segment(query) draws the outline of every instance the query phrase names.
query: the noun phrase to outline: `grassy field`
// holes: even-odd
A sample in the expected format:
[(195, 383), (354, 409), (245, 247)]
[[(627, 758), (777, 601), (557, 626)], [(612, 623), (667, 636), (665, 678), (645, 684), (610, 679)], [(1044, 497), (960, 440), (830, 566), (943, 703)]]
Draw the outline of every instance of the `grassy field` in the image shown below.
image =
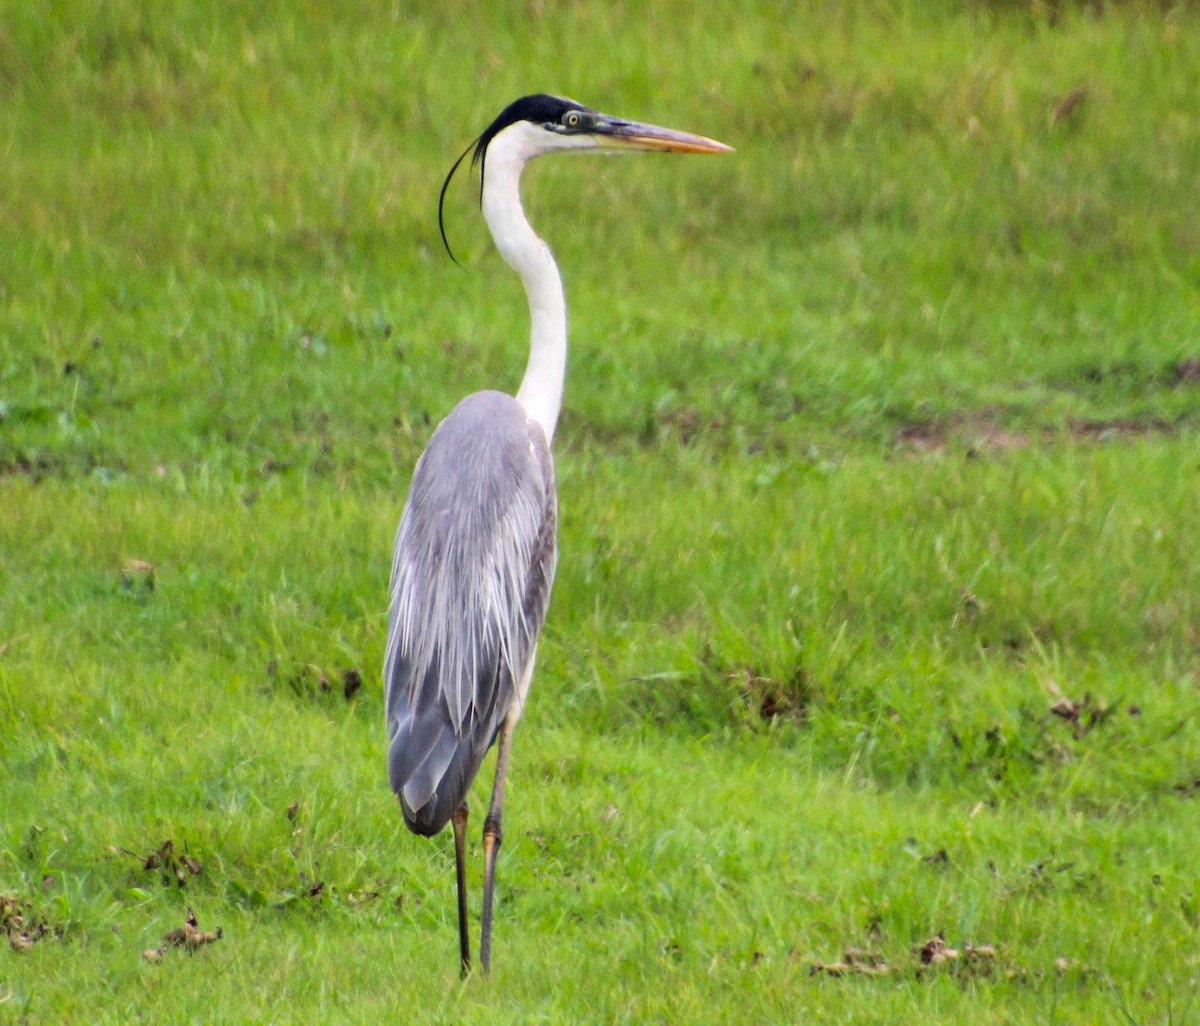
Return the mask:
[[(20, 1023), (1200, 1023), (1200, 404), (1200, 10), (1193, 4), (874, 2), (635, 7), (479, 2), (416, 15), (397, 5), (0, 0), (0, 928), (0, 1021)], [(708, 134), (738, 147), (732, 159), (558, 160), (530, 171), (526, 207), (564, 269), (573, 345), (557, 452), (561, 515), (559, 572), (532, 699), (513, 746), (492, 978), (457, 980), (452, 843), (409, 836), (386, 784), (380, 678), (391, 543), (413, 463), (438, 419), (469, 389), (518, 385), (529, 326), (520, 285), (493, 252), (468, 183), (455, 184), (447, 219), (465, 274), (440, 251), (437, 191), (453, 157), (513, 97), (541, 89), (573, 95), (598, 109)], [(173, 948), (191, 909), (205, 945)]]

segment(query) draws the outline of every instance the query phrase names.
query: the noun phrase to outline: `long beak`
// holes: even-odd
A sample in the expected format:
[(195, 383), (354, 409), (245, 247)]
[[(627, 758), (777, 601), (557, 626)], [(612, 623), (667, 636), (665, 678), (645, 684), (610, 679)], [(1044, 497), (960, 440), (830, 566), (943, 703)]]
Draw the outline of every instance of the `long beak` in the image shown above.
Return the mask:
[(697, 154), (724, 153), (733, 152), (732, 147), (707, 137), (648, 124), (601, 115), (591, 132), (597, 139), (600, 146), (604, 149), (670, 152)]

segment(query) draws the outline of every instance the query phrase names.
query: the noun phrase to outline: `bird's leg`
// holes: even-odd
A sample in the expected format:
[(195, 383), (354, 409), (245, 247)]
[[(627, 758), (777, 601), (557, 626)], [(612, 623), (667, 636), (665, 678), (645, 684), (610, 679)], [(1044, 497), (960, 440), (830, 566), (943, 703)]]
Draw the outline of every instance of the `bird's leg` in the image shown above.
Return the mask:
[(501, 818), (503, 795), (507, 770), (510, 744), (514, 723), (509, 718), (501, 728), (498, 741), (496, 773), (491, 800), (483, 831), (483, 841), (485, 861), (485, 873), (482, 914), (480, 956), (482, 971), (486, 975), (490, 969), (491, 935), (496, 859), (502, 840)]
[(455, 845), (460, 951), (460, 966), (462, 978), (466, 979), (470, 970), (470, 944), (468, 922), (466, 867), (466, 840), (469, 809), (465, 800), (452, 816), (452, 823)]

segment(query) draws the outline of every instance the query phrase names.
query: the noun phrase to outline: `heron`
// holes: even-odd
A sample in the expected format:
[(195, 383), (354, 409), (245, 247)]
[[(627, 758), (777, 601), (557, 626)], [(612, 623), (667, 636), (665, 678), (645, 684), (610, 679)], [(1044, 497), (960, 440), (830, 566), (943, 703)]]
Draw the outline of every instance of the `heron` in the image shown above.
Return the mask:
[(455, 848), (461, 976), (471, 968), (466, 875), (467, 794), (490, 747), (497, 746), (494, 784), (483, 828), (484, 876), (479, 959), (484, 976), (490, 969), (496, 862), (502, 839), (502, 808), (512, 735), (527, 698), (556, 567), (557, 498), (551, 446), (562, 403), (567, 353), (566, 307), (560, 274), (550, 251), (526, 219), (520, 196), (521, 173), (528, 162), (545, 154), (652, 151), (701, 154), (730, 152), (731, 148), (706, 137), (606, 115), (566, 98), (538, 93), (514, 101), (467, 147), (448, 172), (439, 197), (439, 231), (452, 260), (443, 214), (447, 187), (468, 153), (480, 176), (480, 206), (496, 247), (524, 284), (531, 320), (530, 349), (524, 376), (515, 396), (487, 389), (462, 399), (437, 427), (416, 465), (397, 533), (391, 573), (384, 676), (389, 778), (410, 831), (430, 837), (451, 823)]

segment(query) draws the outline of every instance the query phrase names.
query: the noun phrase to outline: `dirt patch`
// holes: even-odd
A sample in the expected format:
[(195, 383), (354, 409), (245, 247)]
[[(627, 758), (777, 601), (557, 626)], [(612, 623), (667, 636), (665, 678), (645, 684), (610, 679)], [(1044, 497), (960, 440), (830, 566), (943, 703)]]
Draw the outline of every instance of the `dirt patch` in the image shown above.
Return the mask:
[(1135, 419), (1131, 418), (1117, 418), (1105, 420), (1075, 420), (1070, 423), (1070, 430), (1072, 437), (1079, 441), (1100, 442), (1121, 439), (1134, 439), (1144, 437), (1169, 435), (1177, 433), (1180, 426), (1158, 418)]
[(896, 428), (891, 438), (896, 450), (919, 453), (939, 452), (955, 445), (965, 449), (967, 456), (976, 456), (988, 452), (1001, 452), (1028, 448), (1034, 442), (1028, 433), (1005, 426), (1001, 412), (992, 409), (973, 414), (952, 414), (943, 418), (903, 424)]
[(1086, 85), (1080, 84), (1074, 88), (1053, 105), (1050, 116), (1050, 123), (1052, 128), (1074, 128), (1080, 121), (1090, 95), (1090, 91)]
[(909, 974), (919, 977), (930, 972), (943, 971), (966, 977), (991, 976), (997, 965), (998, 955), (996, 947), (989, 944), (975, 945), (968, 942), (957, 948), (951, 947), (940, 932), (912, 950), (911, 959), (889, 964), (882, 952), (847, 947), (841, 959), (833, 962), (813, 961), (809, 969), (809, 974), (835, 977), (858, 976), (899, 976)]
[(757, 666), (726, 663), (710, 647), (706, 646), (701, 655), (700, 662), (703, 674), (722, 688), (733, 688), (748, 710), (764, 722), (779, 719), (802, 723), (806, 720), (808, 706), (812, 697), (812, 685), (808, 671), (799, 663), (783, 674), (773, 673)]
[[(1188, 424), (1187, 420), (1169, 421), (1159, 418), (1076, 419), (1068, 422), (1065, 431), (1050, 427), (1022, 430), (1006, 426), (991, 412), (972, 415), (950, 415), (942, 419), (901, 424), (892, 433), (892, 446), (901, 453), (937, 453), (953, 447), (963, 449), (968, 457), (1026, 449), (1034, 445), (1050, 446), (1066, 438), (1073, 441), (1098, 444), (1106, 442), (1178, 435)], [(1200, 384), (1200, 359), (1194, 368), (1189, 367), (1184, 373), (1196, 375), (1196, 381)]]
[(200, 876), (203, 872), (202, 864), (193, 856), (185, 852), (178, 852), (173, 841), (167, 838), (158, 847), (146, 855), (126, 849), (118, 849), (120, 853), (138, 860), (141, 864), (142, 871), (158, 873), (162, 886), (167, 887), (176, 886), (183, 888), (191, 878)]
[(976, 975), (986, 974), (995, 963), (997, 956), (996, 948), (991, 945), (974, 945), (969, 942), (965, 943), (961, 950), (948, 946), (943, 935), (939, 933), (915, 949), (915, 954), (921, 966), (941, 966), (952, 965), (958, 968), (964, 968)]
[(921, 856), (921, 863), (935, 869), (943, 870), (949, 867), (950, 863), (949, 854), (945, 848), (941, 848), (931, 853)]
[(945, 448), (949, 441), (950, 433), (946, 425), (938, 422), (921, 422), (899, 426), (893, 434), (893, 443), (897, 448), (921, 451), (939, 451)]
[(777, 724), (804, 725), (815, 688), (808, 670), (798, 658), (777, 668), (728, 658), (706, 643), (697, 658), (695, 667), (685, 670), (668, 670), (630, 677), (623, 682), (626, 697), (621, 706), (629, 715), (673, 729), (689, 723), (692, 729), (704, 731), (723, 726), (747, 727), (752, 730)]
[(1200, 794), (1200, 775), (1194, 778), (1175, 785), (1173, 788), (1174, 793), (1184, 798), (1194, 798)]
[(19, 952), (28, 950), (45, 937), (56, 933), (45, 920), (36, 915), (29, 904), (9, 895), (0, 895), (0, 933), (7, 938), (12, 949)]
[(62, 461), (56, 460), (45, 454), (39, 454), (31, 457), (23, 453), (13, 455), (0, 455), (0, 477), (11, 476), (27, 476), (36, 482), (60, 471), (65, 466)]
[(828, 963), (816, 961), (810, 965), (810, 975), (846, 976), (853, 975), (863, 975), (867, 976), (888, 975), (893, 971), (882, 954), (876, 951), (847, 948), (841, 960)]
[[(1062, 693), (1054, 681), (1049, 680), (1047, 687), (1054, 699), (1049, 708), (1051, 715), (1071, 725), (1075, 739), (1080, 739), (1105, 722), (1117, 711), (1119, 703), (1110, 703), (1102, 699), (1094, 698), (1090, 693), (1086, 693), (1081, 700), (1074, 699)], [(1135, 716), (1140, 715), (1140, 709), (1132, 705), (1130, 715)]]
[(297, 697), (308, 699), (319, 699), (338, 694), (346, 701), (352, 701), (362, 688), (363, 682), (361, 671), (354, 667), (336, 671), (330, 671), (316, 664), (295, 662), (273, 658), (267, 663), (266, 674), (273, 685), (281, 685)]
[(223, 932), (220, 927), (211, 932), (201, 931), (198, 926), (198, 921), (192, 909), (188, 908), (185, 923), (181, 928), (170, 930), (163, 937), (163, 945), (158, 948), (147, 949), (142, 956), (144, 960), (154, 963), (160, 963), (170, 949), (183, 949), (190, 954), (202, 947), (214, 943), (222, 938)]
[(1168, 373), (1168, 382), (1174, 386), (1191, 385), (1200, 384), (1200, 357), (1189, 357), (1179, 361), (1171, 367)]
[(716, 415), (707, 417), (694, 406), (683, 406), (676, 409), (661, 410), (656, 417), (656, 424), (660, 433), (677, 437), (683, 445), (688, 445), (703, 433), (724, 431), (729, 427), (727, 419)]

